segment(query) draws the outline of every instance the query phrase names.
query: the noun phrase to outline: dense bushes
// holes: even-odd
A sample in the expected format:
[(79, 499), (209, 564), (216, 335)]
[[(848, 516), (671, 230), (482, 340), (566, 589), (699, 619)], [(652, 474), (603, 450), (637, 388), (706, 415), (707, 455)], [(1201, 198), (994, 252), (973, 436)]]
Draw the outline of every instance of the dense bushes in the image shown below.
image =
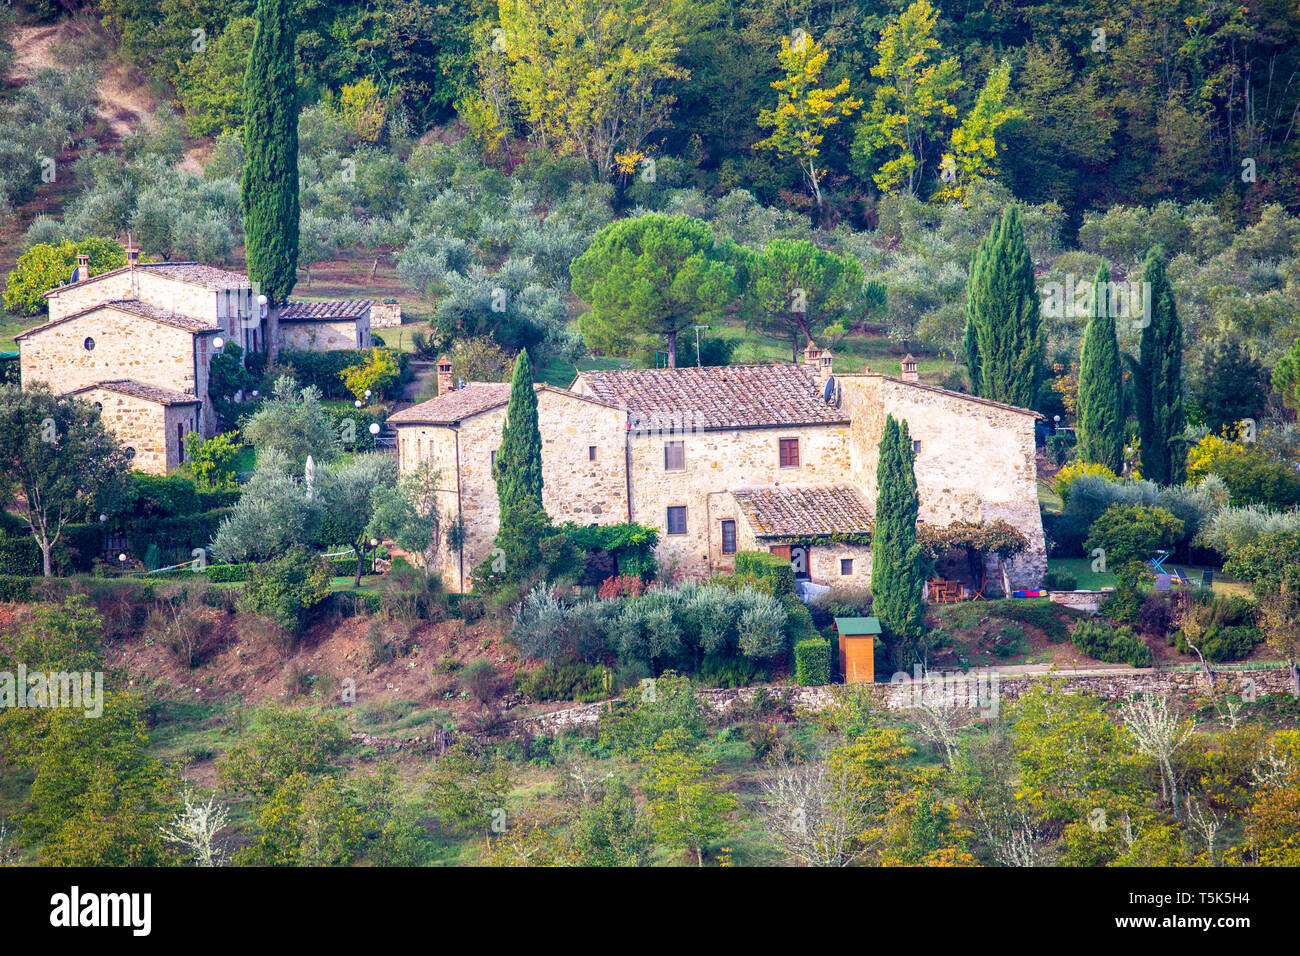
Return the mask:
[(1146, 667), (1151, 665), (1153, 658), (1149, 647), (1127, 626), (1115, 626), (1100, 620), (1093, 619), (1079, 622), (1072, 635), (1072, 642), (1079, 651), (1095, 659), (1109, 663), (1127, 663), (1135, 667)]
[[(372, 350), (360, 349), (338, 349), (325, 351), (303, 350), (285, 350), (278, 354), (278, 364), (292, 367), (300, 384), (304, 386), (313, 385), (320, 389), (323, 398), (353, 401), (354, 397), (348, 390), (344, 382), (343, 374), (347, 369), (365, 364)], [(385, 350), (396, 360), (399, 370), (398, 383), (404, 383), (409, 377), (407, 353)]]
[(657, 570), (654, 549), (659, 540), (657, 529), (634, 523), (626, 523), (611, 525), (581, 526), (570, 522), (559, 526), (573, 543), (586, 554), (587, 573), (582, 584), (598, 584), (616, 571), (619, 576), (637, 576), (645, 580), (652, 580)]
[(740, 551), (735, 555), (734, 569), (737, 576), (750, 575), (770, 583), (770, 593), (778, 597), (795, 594), (795, 575), (793, 566), (790, 561), (768, 552), (748, 551)]
[(522, 669), (516, 672), (514, 682), (516, 689), (533, 701), (572, 700), (591, 702), (611, 697), (616, 689), (613, 672), (607, 667), (570, 662), (562, 664), (547, 664), (531, 669)]
[(1188, 628), (1194, 627), (1196, 635), (1191, 641), (1206, 659), (1216, 663), (1246, 658), (1263, 639), (1263, 634), (1256, 625), (1256, 604), (1237, 594), (1225, 597), (1211, 593), (1195, 592), (1186, 598), (1192, 605), (1183, 611), (1183, 626), (1168, 637), (1171, 643), (1182, 653), (1194, 653), (1189, 640)]
[(802, 686), (818, 686), (830, 683), (831, 675), (831, 645), (826, 639), (814, 638), (798, 642), (794, 649), (796, 683)]
[(322, 560), (300, 549), (292, 549), (279, 558), (252, 566), (239, 601), (239, 610), (269, 617), (284, 631), (295, 634), (303, 629), (310, 611), (323, 601), (330, 589), (330, 573)]
[(788, 646), (788, 616), (782, 603), (770, 595), (749, 586), (733, 590), (712, 584), (689, 584), (673, 589), (652, 589), (637, 596), (565, 603), (558, 599), (550, 588), (540, 584), (527, 595), (515, 612), (509, 638), (525, 656), (555, 665), (578, 661), (590, 664), (600, 661), (615, 661), (623, 675), (651, 676), (669, 668), (698, 673), (707, 659), (714, 670), (725, 670), (726, 661), (770, 661), (781, 656)]
[(1043, 587), (1050, 590), (1073, 591), (1078, 589), (1078, 577), (1071, 572), (1053, 569), (1047, 571), (1043, 578)]

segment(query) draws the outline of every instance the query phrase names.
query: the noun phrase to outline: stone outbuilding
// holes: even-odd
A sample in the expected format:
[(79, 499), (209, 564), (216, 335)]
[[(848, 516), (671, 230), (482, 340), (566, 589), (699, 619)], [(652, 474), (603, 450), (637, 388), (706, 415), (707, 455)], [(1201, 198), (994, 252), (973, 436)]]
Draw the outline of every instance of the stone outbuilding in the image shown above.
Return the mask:
[(244, 274), (191, 262), (140, 263), (137, 250), (130, 249), (127, 266), (92, 276), (87, 256), (81, 256), (70, 281), (47, 292), (48, 321), (17, 336), (22, 385), (44, 382), (57, 394), (75, 394), (101, 407), (107, 425), (131, 452), (137, 469), (162, 474), (184, 462), (186, 435), (196, 430), (206, 438), (216, 434), (218, 423), (208, 396), (211, 361), (230, 343), (241, 347), (245, 356), (266, 352), (272, 360), (281, 348), (319, 349), (370, 348), (369, 300), (287, 304), (276, 313), (259, 300), (249, 279)]

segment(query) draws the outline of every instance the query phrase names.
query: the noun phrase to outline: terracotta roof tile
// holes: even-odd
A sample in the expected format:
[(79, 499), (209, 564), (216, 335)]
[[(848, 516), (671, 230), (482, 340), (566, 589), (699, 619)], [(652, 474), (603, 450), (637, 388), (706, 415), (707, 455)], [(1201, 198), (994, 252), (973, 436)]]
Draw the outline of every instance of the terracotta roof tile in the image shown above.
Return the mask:
[(287, 303), (280, 311), (278, 320), (287, 322), (304, 321), (323, 321), (358, 318), (366, 314), (372, 306), (372, 300), (331, 300), (315, 302), (296, 301)]
[(177, 262), (175, 263), (152, 263), (139, 265), (135, 268), (157, 272), (180, 281), (216, 290), (235, 289), (246, 289), (250, 287), (250, 281), (246, 275), (194, 262)]
[(632, 429), (675, 427), (682, 430), (842, 423), (849, 420), (841, 411), (824, 402), (811, 370), (795, 364), (774, 364), (634, 370), (586, 371), (579, 376), (600, 400), (628, 408)]
[(100, 382), (74, 390), (71, 394), (80, 394), (97, 388), (116, 392), (162, 405), (199, 404), (200, 400), (196, 397), (176, 390), (144, 383), (129, 379), (120, 379)]
[(454, 424), (468, 417), (507, 403), (511, 387), (510, 383), (469, 383), (464, 387), (395, 413), (387, 419), (390, 424)]
[(833, 486), (783, 486), (737, 489), (732, 494), (756, 537), (766, 538), (868, 533), (872, 528), (872, 515), (865, 498), (854, 485)]

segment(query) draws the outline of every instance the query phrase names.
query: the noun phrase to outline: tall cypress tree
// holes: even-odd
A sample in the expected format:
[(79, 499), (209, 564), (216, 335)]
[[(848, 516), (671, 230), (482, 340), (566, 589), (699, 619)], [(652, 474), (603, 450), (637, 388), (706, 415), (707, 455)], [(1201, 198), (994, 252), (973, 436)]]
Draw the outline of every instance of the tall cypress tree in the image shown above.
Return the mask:
[(1123, 460), (1124, 417), (1122, 387), (1122, 369), (1113, 310), (1109, 305), (1108, 287), (1111, 278), (1108, 268), (1104, 262), (1099, 268), (1095, 282), (1094, 310), (1086, 329), (1082, 346), (1079, 378), (1077, 426), (1079, 454), (1083, 460), (1104, 465), (1119, 475)]
[(542, 488), (541, 441), (536, 393), (533, 386), (530, 363), (526, 351), (521, 351), (515, 363), (501, 444), (497, 452), (494, 471), (503, 528), (509, 516), (542, 509)]
[(1146, 323), (1142, 331), (1135, 385), (1136, 410), (1141, 438), (1141, 470), (1143, 478), (1162, 484), (1177, 484), (1185, 479), (1185, 448), (1181, 441), (1185, 420), (1182, 389), (1182, 329), (1177, 314), (1173, 291), (1165, 273), (1164, 250), (1157, 245), (1148, 254), (1143, 268), (1144, 299), (1149, 288), (1150, 314), (1143, 317)]
[(974, 392), (984, 398), (1028, 408), (1035, 402), (1042, 374), (1043, 335), (1032, 261), (1025, 241), (1018, 207), (1010, 205), (974, 253), (968, 285), (966, 352)]
[(917, 541), (916, 527), (919, 499), (914, 472), (914, 454), (907, 423), (887, 416), (881, 441), (877, 477), (877, 497), (872, 538), (872, 566), (871, 585), (874, 615), (879, 619), (896, 667), (905, 667), (919, 660), (919, 642), (924, 630), (924, 588), (925, 559)]
[(272, 304), (284, 303), (295, 285), (299, 243), (298, 140), (298, 99), (295, 69), (295, 32), (289, 0), (257, 0), (253, 35), (244, 84), (245, 130), (244, 142), (245, 160), (241, 182), (241, 197), (244, 214), (246, 254), (249, 275)]

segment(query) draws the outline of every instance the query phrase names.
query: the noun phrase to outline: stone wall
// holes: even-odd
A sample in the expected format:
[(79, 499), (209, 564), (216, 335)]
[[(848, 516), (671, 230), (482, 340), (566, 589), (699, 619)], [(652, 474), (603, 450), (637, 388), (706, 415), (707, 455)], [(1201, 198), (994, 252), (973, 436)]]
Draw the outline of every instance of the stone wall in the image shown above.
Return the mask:
[[(111, 307), (48, 328), (19, 341), (23, 387), (35, 381), (47, 382), (56, 393), (64, 393), (102, 381), (126, 378), (191, 394), (200, 394), (196, 389), (201, 385), (206, 392), (206, 381), (196, 382), (195, 335), (187, 331), (144, 319)], [(93, 348), (87, 348), (87, 339), (93, 340)]]
[(370, 327), (373, 329), (392, 328), (400, 326), (402, 322), (401, 306), (397, 303), (374, 302), (371, 307), (370, 314)]
[(279, 348), (283, 350), (317, 350), (321, 351), (366, 348), (370, 348), (369, 323), (364, 319), (346, 319), (335, 321), (303, 322), (280, 322), (278, 326), (279, 332)]
[[(1116, 700), (1140, 693), (1167, 694), (1190, 701), (1208, 695), (1209, 690), (1199, 671), (1156, 672), (1128, 672), (1114, 674), (1043, 676), (998, 676), (997, 693), (999, 705), (1016, 700), (1037, 682), (1051, 680), (1068, 693), (1086, 694)], [(916, 693), (911, 683), (876, 683), (814, 687), (768, 685), (761, 688), (769, 698), (809, 712), (819, 712), (831, 706), (845, 694), (865, 694), (875, 706), (901, 710), (914, 706)], [(1216, 689), (1237, 694), (1252, 693), (1259, 697), (1291, 694), (1291, 685), (1286, 667), (1244, 671), (1216, 671)], [(552, 733), (596, 725), (609, 701), (575, 706), (514, 721), (535, 733)], [(737, 706), (751, 703), (759, 687), (732, 689), (709, 689), (697, 692), (705, 707), (714, 714), (727, 715)]]
[[(887, 414), (907, 421), (912, 439), (919, 443), (915, 465), (920, 501), (919, 520), (942, 527), (959, 520), (978, 522), (1005, 520), (1026, 535), (1031, 549), (1008, 563), (1012, 588), (1037, 588), (1046, 569), (1046, 548), (1038, 504), (1033, 415), (920, 384), (875, 374), (837, 375), (844, 409), (851, 413), (852, 479), (874, 503), (880, 442)], [(996, 561), (990, 560), (988, 569), (991, 581), (1000, 581)]]
[[(847, 425), (812, 425), (806, 426), (641, 434), (630, 438), (632, 470), (632, 520), (661, 530), (658, 558), (664, 567), (674, 567), (682, 574), (702, 574), (730, 566), (730, 557), (721, 555), (721, 519), (737, 518), (738, 528), (745, 523), (735, 507), (717, 494), (733, 488), (776, 484), (791, 485), (846, 483), (850, 464)], [(779, 466), (779, 439), (799, 438), (799, 467)], [(686, 506), (686, 534), (666, 535), (667, 509), (671, 506)], [(665, 443), (672, 441), (684, 442), (685, 468), (671, 471), (665, 468)]]
[(1095, 614), (1099, 611), (1103, 602), (1113, 595), (1114, 589), (1108, 588), (1103, 590), (1065, 591), (1048, 591), (1048, 600), (1061, 605)]
[[(543, 386), (537, 390), (539, 424), (542, 437), (543, 504), (555, 523), (571, 521), (581, 525), (621, 523), (627, 521), (625, 416), (622, 410)], [(491, 555), (499, 523), (499, 504), (492, 472), (492, 457), (501, 443), (506, 407), (502, 406), (465, 419), (459, 426), (397, 425), (399, 468), (406, 473), (423, 457), (432, 460), (440, 470), (446, 490), (440, 493), (440, 506), (448, 520), (461, 513), (465, 518), (462, 586), (461, 554), (444, 545), (438, 557), (446, 585), (454, 592), (468, 588), (471, 569)]]

